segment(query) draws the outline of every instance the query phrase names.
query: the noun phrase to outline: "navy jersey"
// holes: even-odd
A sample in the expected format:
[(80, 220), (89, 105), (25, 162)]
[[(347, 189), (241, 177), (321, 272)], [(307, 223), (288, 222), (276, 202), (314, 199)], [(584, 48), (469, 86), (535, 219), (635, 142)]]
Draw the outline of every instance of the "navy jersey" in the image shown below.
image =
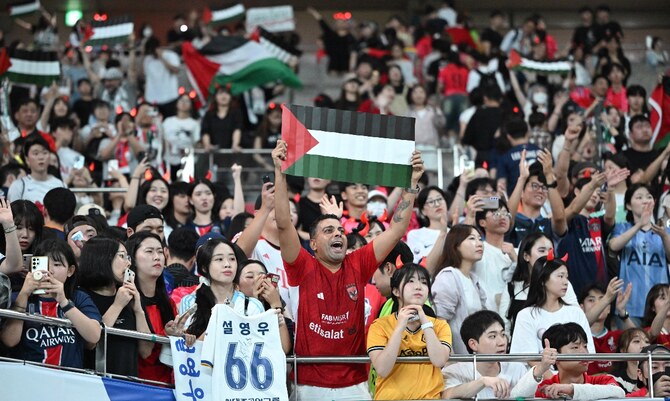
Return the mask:
[[(41, 324), (33, 322), (25, 321), (21, 341), (17, 349), (25, 360), (60, 366), (79, 368), (83, 367), (83, 358), (85, 341), (75, 328), (71, 328)], [(50, 317), (65, 318), (64, 314), (54, 298), (42, 298), (35, 296), (30, 296), (27, 307), (28, 311)], [(100, 313), (88, 294), (78, 290), (76, 290), (71, 300), (77, 309), (88, 317), (102, 322)]]
[(521, 159), (522, 150), (526, 149), (526, 160), (529, 166), (536, 160), (537, 154), (541, 149), (537, 146), (531, 143), (518, 145), (510, 149), (505, 153), (499, 156), (496, 161), (497, 175), (497, 179), (505, 178), (508, 196), (511, 195), (519, 177), (519, 163)]
[(606, 285), (609, 281), (607, 270), (604, 242), (603, 238), (608, 238), (603, 217), (586, 217), (582, 215), (577, 215), (568, 223), (568, 231), (564, 238), (559, 242), (557, 255), (561, 257), (567, 253), (568, 257), (567, 263), (569, 271), (569, 279), (576, 294), (581, 294), (582, 289), (593, 283), (600, 283)]

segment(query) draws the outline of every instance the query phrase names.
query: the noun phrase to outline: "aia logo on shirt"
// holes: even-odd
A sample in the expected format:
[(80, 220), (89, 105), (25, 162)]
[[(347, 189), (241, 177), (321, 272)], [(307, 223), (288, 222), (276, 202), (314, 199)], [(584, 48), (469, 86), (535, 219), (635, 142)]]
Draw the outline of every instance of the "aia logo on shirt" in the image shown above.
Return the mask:
[(350, 284), (346, 285), (346, 290), (348, 294), (350, 299), (355, 302), (358, 298), (358, 293), (357, 288), (355, 283)]

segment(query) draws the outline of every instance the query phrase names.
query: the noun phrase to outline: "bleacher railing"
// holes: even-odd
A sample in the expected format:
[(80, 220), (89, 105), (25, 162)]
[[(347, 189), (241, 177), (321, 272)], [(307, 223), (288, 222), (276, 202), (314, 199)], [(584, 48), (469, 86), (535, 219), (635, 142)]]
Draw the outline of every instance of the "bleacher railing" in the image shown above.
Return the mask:
[[(27, 361), (20, 362), (36, 365), (46, 366), (70, 371), (100, 375), (145, 383), (170, 386), (170, 383), (164, 383), (133, 377), (117, 375), (108, 373), (106, 369), (106, 352), (107, 336), (112, 335), (163, 344), (170, 344), (169, 338), (164, 336), (108, 327), (101, 323), (102, 336), (96, 348), (96, 367), (95, 371), (83, 369), (58, 367)], [(647, 360), (648, 377), (652, 377), (652, 361), (670, 361), (670, 353), (625, 354), (617, 353), (600, 353), (596, 354), (558, 354), (557, 361), (615, 361)], [(448, 362), (469, 362), (473, 364), (473, 381), (477, 362), (532, 362), (541, 360), (541, 355), (515, 354), (475, 354), (471, 355), (451, 355)], [(370, 363), (370, 358), (366, 356), (329, 356), (309, 357), (290, 355), (286, 357), (287, 363), (292, 363), (294, 375), (294, 385), (297, 385), (297, 364), (330, 363)], [(0, 309), (0, 318), (9, 318), (38, 323), (71, 328), (72, 324), (69, 319), (48, 317), (27, 312), (21, 312), (5, 309)], [(397, 363), (423, 363), (430, 362), (429, 357), (411, 356), (413, 357), (397, 357)], [(654, 398), (653, 386), (650, 386), (648, 398)], [(0, 358), (0, 360), (13, 361), (18, 361), (10, 358)]]

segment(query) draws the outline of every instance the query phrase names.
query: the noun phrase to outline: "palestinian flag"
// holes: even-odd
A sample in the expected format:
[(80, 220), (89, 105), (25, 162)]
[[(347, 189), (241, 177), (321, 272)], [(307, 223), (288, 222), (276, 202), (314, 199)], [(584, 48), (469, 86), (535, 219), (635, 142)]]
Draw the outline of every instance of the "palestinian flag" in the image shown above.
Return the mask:
[(268, 51), (274, 57), (287, 64), (293, 58), (298, 58), (302, 55), (301, 51), (292, 46), (287, 45), (282, 42), (278, 36), (260, 27), (252, 34), (252, 39), (256, 41)]
[(650, 109), (650, 121), (653, 133), (651, 142), (653, 143), (654, 148), (661, 149), (665, 147), (670, 139), (670, 77), (664, 77), (663, 82), (657, 86), (652, 92), (648, 100), (648, 104)]
[(409, 163), (415, 147), (414, 139), (415, 120), (411, 118), (293, 105), (282, 105), (282, 137), (288, 144), (287, 160), (282, 163), (282, 171), (288, 174), (306, 177), (315, 177), (340, 181), (399, 187), (409, 187), (412, 169)]
[(182, 44), (182, 56), (187, 70), (187, 74), (193, 86), (203, 100), (207, 98), (208, 93), (213, 93), (216, 85), (231, 85), (231, 94), (237, 95), (255, 87), (271, 82), (281, 81), (285, 85), (296, 88), (302, 87), (302, 83), (294, 72), (290, 68), (273, 56), (264, 48), (259, 43), (235, 36), (214, 36), (212, 40), (200, 49), (195, 49), (189, 41)]
[(7, 71), (3, 76), (8, 78), (11, 82), (20, 83), (33, 84), (41, 86), (51, 85), (53, 81), (59, 80), (61, 71), (58, 56), (56, 52), (35, 51), (30, 51), (15, 49), (10, 56), (10, 65)]
[(20, 17), (35, 13), (39, 11), (41, 6), (39, 0), (31, 0), (29, 1), (24, 1), (12, 4), (8, 6), (8, 12), (11, 17)]
[(133, 33), (134, 25), (129, 15), (121, 17), (113, 18), (105, 21), (92, 21), (86, 35), (91, 37), (84, 43), (88, 46), (92, 46), (97, 47), (105, 45), (110, 46), (120, 43), (124, 43), (128, 41), (129, 34)]
[(540, 75), (550, 75), (554, 74), (563, 75), (567, 75), (572, 70), (572, 63), (568, 61), (536, 61), (523, 57), (515, 50), (510, 50), (507, 66), (512, 69), (520, 69), (536, 73)]
[(207, 7), (204, 9), (202, 18), (206, 24), (213, 25), (226, 24), (239, 21), (243, 19), (245, 15), (245, 9), (244, 5), (240, 4), (236, 4), (226, 8), (215, 10), (211, 10)]
[(4, 74), (11, 66), (12, 65), (10, 59), (10, 58), (7, 52), (7, 48), (2, 48), (0, 51), (0, 76)]

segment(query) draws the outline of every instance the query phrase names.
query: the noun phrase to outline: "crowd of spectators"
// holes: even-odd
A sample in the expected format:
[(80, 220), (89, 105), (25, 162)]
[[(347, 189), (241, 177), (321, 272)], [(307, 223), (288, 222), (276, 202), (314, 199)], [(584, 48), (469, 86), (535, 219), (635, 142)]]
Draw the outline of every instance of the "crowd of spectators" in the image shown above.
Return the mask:
[[(670, 96), (669, 58), (659, 37), (650, 38), (644, 61), (660, 74), (653, 89), (631, 82), (635, 65), (623, 50), (624, 32), (605, 5), (577, 10), (574, 33), (568, 43), (557, 43), (543, 15), (531, 14), (517, 27), (509, 27), (504, 13), (493, 10), (487, 27), (474, 27), (462, 6), (446, 0), (409, 23), (398, 15), (383, 24), (340, 17), (332, 21), (310, 8), (321, 29), (317, 58), (342, 83), (339, 99), (315, 93), (314, 106), (415, 118), (416, 142), (410, 188), (390, 188), (359, 183), (286, 176), (280, 169), (289, 151), (282, 137), (282, 110), (274, 101), (286, 90), (280, 81), (235, 95), (227, 85), (216, 86), (206, 104), (180, 82), (182, 41), (203, 45), (216, 35), (250, 36), (239, 23), (214, 30), (195, 12), (176, 16), (166, 41), (159, 40), (147, 24), (120, 46), (90, 49), (84, 42), (85, 23), (77, 23), (64, 46), (59, 42), (56, 19), (44, 10), (38, 23), (16, 22), (33, 33), (33, 43), (7, 42), (9, 49), (57, 50), (62, 68), (61, 80), (45, 87), (11, 84), (5, 93), (11, 111), (2, 126), (0, 271), (12, 310), (71, 319), (71, 329), (6, 318), (0, 327), (0, 354), (53, 365), (94, 369), (101, 325), (160, 335), (184, 336), (189, 343), (203, 339), (214, 304), (226, 304), (244, 316), (276, 309), (283, 351), (301, 356), (370, 355), (371, 369), (361, 364), (300, 364), (295, 392), (300, 400), (322, 399), (326, 388), (333, 399), (405, 399), (529, 397), (595, 399), (646, 395), (652, 385), (656, 396), (670, 396), (670, 378), (663, 362), (653, 362), (651, 378), (645, 362), (557, 361), (557, 354), (670, 352), (670, 179), (668, 126), (652, 93)], [(172, 367), (162, 358), (159, 344), (112, 336), (107, 345), (107, 371), (172, 384)], [(450, 354), (501, 354), (542, 354), (541, 362), (477, 362), (474, 373), (470, 364), (448, 362)], [(442, 188), (436, 185), (437, 148), (457, 148), (462, 168)], [(210, 152), (230, 150), (224, 174), (214, 174), (206, 165)], [(429, 356), (430, 363), (398, 364), (397, 356)], [(268, 176), (255, 200), (249, 194), (262, 175)], [(30, 264), (44, 259), (46, 271), (31, 271)], [(267, 150), (249, 157), (239, 152), (244, 148)], [(296, 35), (288, 33), (280, 38), (295, 46)], [(555, 67), (567, 60), (570, 70)], [(119, 189), (102, 193), (97, 188)]]

